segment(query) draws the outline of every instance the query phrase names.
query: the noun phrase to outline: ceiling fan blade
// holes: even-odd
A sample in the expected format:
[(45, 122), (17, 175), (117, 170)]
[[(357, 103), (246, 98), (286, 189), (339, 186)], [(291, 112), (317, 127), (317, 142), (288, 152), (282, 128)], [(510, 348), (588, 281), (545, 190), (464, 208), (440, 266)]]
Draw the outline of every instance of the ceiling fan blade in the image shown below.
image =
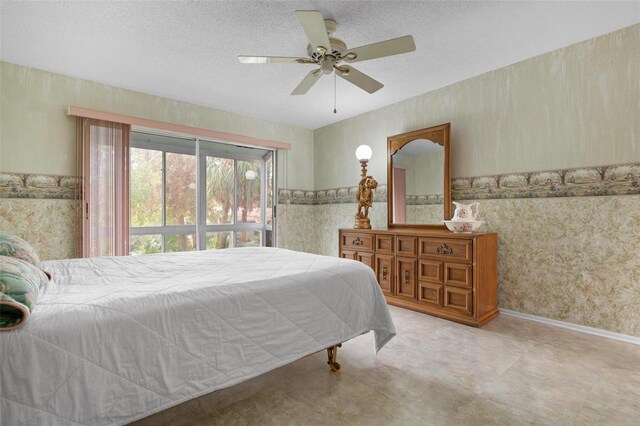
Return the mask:
[(354, 59), (345, 58), (345, 61), (350, 62), (357, 62), (405, 53), (415, 51), (416, 47), (412, 36), (406, 36), (397, 38), (349, 49), (343, 54), (354, 53), (357, 57)]
[(322, 75), (321, 69), (317, 69), (308, 73), (307, 75), (291, 93), (291, 95), (302, 95), (306, 94), (309, 90), (319, 79)]
[(348, 72), (344, 74), (338, 70), (336, 70), (337, 75), (362, 89), (371, 94), (381, 89), (384, 85), (376, 80), (350, 66), (344, 65), (339, 67), (339, 68), (343, 70), (347, 70)]
[(322, 14), (318, 11), (299, 10), (295, 12), (298, 19), (314, 51), (319, 47), (324, 47), (326, 50), (331, 51), (330, 43), (325, 23)]
[(266, 56), (253, 56), (239, 55), (238, 60), (242, 63), (254, 64), (271, 63), (305, 63), (315, 64), (315, 62), (309, 58), (297, 57), (288, 57)]

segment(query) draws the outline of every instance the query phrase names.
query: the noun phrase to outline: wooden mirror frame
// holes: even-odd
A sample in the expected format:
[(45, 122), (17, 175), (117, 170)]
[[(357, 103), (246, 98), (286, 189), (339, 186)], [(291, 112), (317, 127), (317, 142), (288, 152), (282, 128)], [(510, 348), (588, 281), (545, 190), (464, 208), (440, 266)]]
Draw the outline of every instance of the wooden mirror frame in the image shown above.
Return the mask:
[(414, 228), (437, 229), (446, 229), (445, 224), (401, 224), (393, 223), (393, 173), (392, 156), (405, 145), (412, 141), (419, 139), (427, 139), (444, 147), (444, 177), (443, 200), (443, 220), (448, 220), (451, 216), (451, 189), (450, 166), (450, 123), (440, 125), (388, 137), (387, 140), (387, 182), (388, 214), (388, 228)]

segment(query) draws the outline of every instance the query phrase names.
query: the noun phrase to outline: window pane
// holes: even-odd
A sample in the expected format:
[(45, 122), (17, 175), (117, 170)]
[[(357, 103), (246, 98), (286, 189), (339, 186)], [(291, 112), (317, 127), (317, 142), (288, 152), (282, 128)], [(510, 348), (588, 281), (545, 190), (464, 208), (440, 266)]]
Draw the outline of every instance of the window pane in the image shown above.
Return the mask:
[(266, 212), (266, 224), (272, 224), (273, 204), (273, 154), (270, 154), (266, 162), (267, 189)]
[(238, 204), (236, 212), (236, 219), (237, 223), (245, 223), (249, 222), (254, 223), (261, 222), (261, 207), (260, 203), (261, 193), (261, 161), (237, 161), (237, 196)]
[(231, 232), (207, 232), (206, 249), (221, 249), (230, 247), (231, 239)]
[(228, 159), (211, 157), (207, 157), (206, 162), (207, 187), (206, 200), (207, 209), (206, 216), (206, 220), (207, 224), (226, 224), (233, 223), (232, 218), (234, 195), (234, 168), (232, 159)]
[(194, 155), (172, 153), (166, 152), (166, 225), (195, 225), (196, 221), (196, 161)]
[(237, 247), (256, 247), (260, 246), (261, 232), (259, 231), (251, 231), (247, 232), (235, 232), (235, 236), (236, 240), (235, 245)]
[(150, 254), (162, 252), (161, 235), (141, 235), (137, 236), (130, 236), (130, 255)]
[(130, 226), (162, 226), (162, 152), (153, 150), (130, 148)]
[[(273, 151), (251, 149), (201, 140), (200, 151), (201, 157), (197, 158), (192, 150), (184, 150), (182, 154), (168, 151), (190, 149), (192, 141), (172, 140), (159, 140), (157, 135), (144, 135), (136, 138), (132, 135), (132, 143), (140, 148), (131, 148), (131, 228), (138, 233), (144, 229), (161, 235), (131, 236), (131, 254), (195, 250), (199, 243), (205, 243), (200, 249), (212, 249), (272, 244), (275, 202), (275, 159)], [(208, 227), (196, 232), (196, 222)], [(197, 188), (197, 180), (201, 177), (206, 181)], [(237, 228), (249, 228), (251, 231), (239, 232)], [(253, 226), (243, 226), (250, 223), (257, 224)], [(198, 170), (202, 164), (203, 170)]]
[(194, 234), (179, 234), (175, 235), (165, 235), (165, 252), (171, 252), (194, 251), (196, 248), (196, 239)]

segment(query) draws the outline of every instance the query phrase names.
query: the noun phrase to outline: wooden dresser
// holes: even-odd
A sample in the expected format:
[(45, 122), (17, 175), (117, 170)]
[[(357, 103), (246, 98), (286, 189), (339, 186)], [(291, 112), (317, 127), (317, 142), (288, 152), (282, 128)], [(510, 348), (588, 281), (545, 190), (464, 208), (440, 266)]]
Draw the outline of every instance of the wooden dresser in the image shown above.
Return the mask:
[(497, 233), (453, 233), (443, 230), (420, 230), (416, 229), (380, 230), (339, 229), (339, 257), (357, 260), (371, 267), (389, 304), (409, 309), (474, 326), (480, 326), (498, 316), (497, 299)]

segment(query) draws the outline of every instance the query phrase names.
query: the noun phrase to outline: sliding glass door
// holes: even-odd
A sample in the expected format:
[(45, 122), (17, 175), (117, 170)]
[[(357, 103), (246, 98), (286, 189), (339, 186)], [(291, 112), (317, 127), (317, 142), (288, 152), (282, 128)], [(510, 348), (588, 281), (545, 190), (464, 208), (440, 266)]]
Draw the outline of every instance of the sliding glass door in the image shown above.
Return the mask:
[(131, 254), (137, 254), (253, 246), (273, 246), (275, 168), (273, 151), (243, 147), (193, 139), (187, 139), (133, 132), (131, 140)]

